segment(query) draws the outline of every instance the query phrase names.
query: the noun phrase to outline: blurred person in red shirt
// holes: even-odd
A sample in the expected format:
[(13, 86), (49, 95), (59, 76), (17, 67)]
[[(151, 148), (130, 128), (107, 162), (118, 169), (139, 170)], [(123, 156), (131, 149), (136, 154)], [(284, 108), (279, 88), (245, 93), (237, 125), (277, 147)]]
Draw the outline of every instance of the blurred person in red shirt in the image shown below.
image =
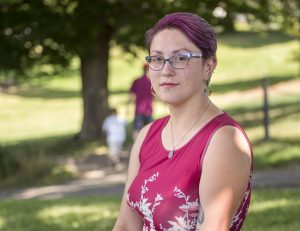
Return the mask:
[(141, 128), (152, 121), (152, 116), (153, 108), (152, 110), (153, 95), (151, 89), (151, 85), (149, 77), (147, 76), (148, 70), (148, 64), (144, 64), (143, 67), (143, 71), (144, 71), (143, 75), (136, 79), (132, 84), (130, 91), (132, 97), (135, 101), (135, 114), (133, 123), (133, 127), (132, 138), (135, 140), (136, 137)]

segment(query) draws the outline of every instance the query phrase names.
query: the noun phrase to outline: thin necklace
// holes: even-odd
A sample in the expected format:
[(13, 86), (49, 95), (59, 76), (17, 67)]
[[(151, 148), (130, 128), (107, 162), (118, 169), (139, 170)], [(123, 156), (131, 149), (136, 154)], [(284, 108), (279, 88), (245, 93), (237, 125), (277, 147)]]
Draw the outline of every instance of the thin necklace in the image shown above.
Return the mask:
[(211, 101), (210, 100), (200, 115), (199, 119), (196, 120), (192, 125), (185, 133), (176, 145), (174, 145), (173, 140), (174, 140), (173, 135), (172, 125), (172, 121), (170, 118), (170, 126), (171, 134), (172, 150), (169, 152), (168, 157), (169, 159), (173, 157), (175, 152), (175, 150), (178, 146), (184, 139), (187, 135), (201, 119), (209, 107), (211, 103)]

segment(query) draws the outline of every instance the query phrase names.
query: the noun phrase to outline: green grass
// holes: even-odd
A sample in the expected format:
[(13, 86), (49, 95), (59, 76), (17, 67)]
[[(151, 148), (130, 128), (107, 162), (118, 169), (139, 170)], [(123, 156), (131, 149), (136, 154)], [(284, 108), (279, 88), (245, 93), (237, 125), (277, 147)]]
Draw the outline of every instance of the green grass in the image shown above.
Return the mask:
[[(258, 34), (247, 32), (242, 32), (234, 34), (219, 35), (218, 60), (218, 67), (212, 78), (212, 100), (221, 108), (229, 113), (242, 124), (254, 145), (255, 165), (257, 169), (261, 169), (300, 164), (300, 128), (298, 119), (300, 115), (299, 93), (299, 64), (293, 58), (293, 53), (300, 47), (297, 40), (279, 33), (263, 34)], [(0, 92), (0, 162), (10, 162), (12, 167), (18, 166), (18, 172), (8, 166), (6, 176), (11, 168), (12, 178), (5, 183), (2, 178), (0, 185), (7, 187), (22, 182), (29, 184), (35, 182), (48, 184), (58, 179), (65, 179), (70, 174), (62, 169), (59, 176), (54, 174), (60, 171), (55, 170), (55, 160), (57, 156), (67, 155), (74, 156), (95, 153), (96, 149), (105, 143), (101, 141), (86, 145), (73, 143), (72, 138), (80, 129), (82, 118), (82, 106), (78, 60), (75, 59), (71, 69), (63, 71), (60, 77), (56, 74), (41, 76), (21, 85)], [(110, 95), (109, 100), (110, 105), (117, 108), (121, 116), (125, 117), (130, 123), (133, 119), (134, 105), (126, 103), (128, 99), (128, 90), (133, 80), (141, 73), (145, 52), (141, 51), (137, 58), (123, 53), (118, 48), (114, 48), (111, 54), (109, 84)], [(262, 111), (263, 102), (261, 84), (263, 77), (268, 77), (270, 85), (269, 95), (270, 101), (270, 134), (272, 139), (267, 142), (263, 142), (264, 134), (262, 123), (263, 116)], [(155, 119), (168, 113), (167, 106), (156, 100), (154, 115)], [(36, 163), (41, 162), (41, 166), (21, 169), (26, 161)], [(21, 176), (27, 175), (29, 170), (30, 176), (23, 181)], [(0, 163), (0, 174), (2, 169)], [(46, 72), (48, 67), (44, 67)], [(33, 173), (38, 169), (37, 173)]]
[(57, 158), (64, 157), (69, 157), (74, 158), (96, 153), (102, 155), (105, 151), (103, 141), (97, 141), (86, 143), (78, 143), (73, 140), (73, 134), (49, 137), (39, 139), (35, 139), (28, 141), (21, 141), (15, 144), (0, 145), (0, 190), (6, 189), (13, 186), (23, 187), (43, 185), (48, 185), (60, 183), (73, 178), (77, 176), (75, 172), (67, 166), (57, 165)]
[(17, 88), (13, 88), (1, 94), (4, 100), (1, 108), (0, 117), (1, 118), (0, 125), (1, 132), (0, 139), (0, 143), (13, 142), (18, 142), (22, 140), (29, 140), (37, 138), (68, 134), (77, 132), (80, 128), (81, 116), (80, 81), (79, 76), (75, 77), (61, 78), (55, 77), (49, 80), (46, 85), (42, 85), (33, 83), (25, 84)]
[(300, 212), (300, 196), (299, 198), (300, 189), (269, 189), (265, 190), (254, 190), (252, 197), (252, 200), (248, 216), (245, 223), (243, 230), (247, 231), (248, 230), (263, 231), (267, 230), (276, 231), (290, 231), (299, 230), (300, 226), (299, 214)]
[(219, 63), (213, 81), (218, 84), (224, 84), (247, 81), (255, 81), (265, 77), (280, 78), (294, 75), (297, 68), (297, 64), (290, 61), (291, 52), (296, 48), (297, 43), (294, 41), (284, 43), (287, 47), (276, 44), (259, 47), (249, 48), (243, 48), (239, 47), (237, 48), (224, 45), (220, 47), (219, 56)]
[[(79, 230), (86, 231), (106, 231), (111, 229), (117, 215), (120, 203), (119, 197), (79, 197), (75, 198), (71, 198), (48, 200), (36, 200), (10, 201), (0, 201), (0, 230), (5, 231), (50, 231), (54, 230), (61, 231)], [(300, 226), (300, 220), (298, 219), (300, 211), (300, 199), (299, 197), (300, 189), (258, 189), (253, 192), (251, 205), (248, 216), (244, 225), (243, 231), (253, 230), (260, 231), (270, 230), (271, 231), (282, 231), (280, 230), (291, 231), (298, 230)]]
[(51, 231), (55, 230), (56, 231), (70, 230), (97, 231), (103, 230), (104, 231), (110, 230), (117, 214), (119, 205), (119, 199), (111, 197), (102, 198), (98, 197), (84, 197), (80, 198), (72, 198), (53, 200), (36, 200), (14, 201), (0, 201), (0, 230), (5, 231)]
[[(80, 96), (80, 80), (79, 73), (73, 70), (69, 72), (64, 71), (64, 78), (56, 75), (48, 78), (44, 77), (41, 83), (34, 80), (20, 88), (12, 89), (8, 92), (0, 92), (1, 100), (0, 123), (0, 142), (7, 143), (58, 135), (59, 136), (79, 132), (82, 116), (82, 102)], [(263, 37), (259, 34), (244, 32), (240, 33), (219, 36), (218, 59), (218, 66), (212, 80), (212, 91), (217, 95), (239, 91), (245, 91), (260, 88), (262, 77), (269, 77), (271, 85), (291, 80), (298, 76), (299, 64), (291, 59), (292, 52), (298, 49), (299, 45), (296, 40), (278, 33), (272, 34), (268, 37)], [(119, 49), (115, 48), (111, 53), (109, 87), (111, 94), (109, 101), (112, 106), (118, 108), (121, 114), (129, 120), (132, 119), (133, 106), (125, 103), (128, 98), (127, 93), (131, 83), (141, 73), (145, 52), (141, 52), (138, 58), (123, 54)], [(155, 118), (167, 113), (166, 107), (156, 102), (158, 108), (155, 112)], [(257, 107), (261, 107), (261, 96), (255, 95), (247, 101), (253, 102)], [(235, 99), (234, 102), (242, 105), (246, 102)], [(220, 108), (224, 108), (224, 103), (219, 101)], [(74, 65), (78, 64), (78, 59)], [(294, 97), (298, 97), (298, 93)]]

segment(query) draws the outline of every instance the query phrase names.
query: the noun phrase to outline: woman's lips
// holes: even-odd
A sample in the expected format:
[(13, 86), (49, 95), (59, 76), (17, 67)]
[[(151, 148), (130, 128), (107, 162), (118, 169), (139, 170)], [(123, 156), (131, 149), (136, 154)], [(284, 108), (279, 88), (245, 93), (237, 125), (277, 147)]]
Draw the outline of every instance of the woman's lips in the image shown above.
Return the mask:
[(163, 83), (162, 84), (161, 82), (160, 87), (167, 89), (169, 89), (177, 86), (179, 84), (174, 83), (170, 83), (165, 82)]

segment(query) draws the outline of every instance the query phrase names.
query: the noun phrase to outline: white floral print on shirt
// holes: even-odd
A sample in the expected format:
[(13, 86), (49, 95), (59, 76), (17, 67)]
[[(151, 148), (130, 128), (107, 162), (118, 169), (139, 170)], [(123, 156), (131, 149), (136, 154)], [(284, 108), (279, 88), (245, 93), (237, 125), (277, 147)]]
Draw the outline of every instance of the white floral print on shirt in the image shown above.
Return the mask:
[[(180, 205), (179, 208), (180, 210), (184, 211), (184, 215), (179, 217), (174, 217), (174, 221), (168, 221), (171, 227), (165, 228), (160, 223), (160, 229), (164, 231), (178, 231), (191, 230), (195, 230), (197, 223), (198, 212), (199, 208), (199, 203), (197, 198), (195, 201), (189, 201), (190, 197), (191, 196), (185, 195), (178, 187), (174, 187), (174, 196), (184, 199), (184, 204)], [(143, 195), (149, 190), (147, 186), (148, 182), (154, 182), (159, 176), (159, 172), (158, 172), (154, 174), (149, 178), (144, 181), (144, 185), (141, 186), (141, 196), (139, 201), (134, 202), (130, 200), (130, 194), (127, 194), (127, 200), (131, 207), (140, 211), (143, 215), (145, 220), (149, 221), (149, 228), (144, 223), (143, 231), (156, 231), (153, 218), (153, 216), (156, 207), (159, 206), (164, 199), (161, 194), (158, 193), (155, 198), (154, 204), (148, 202), (148, 198)]]
[(140, 201), (134, 202), (130, 201), (129, 196), (130, 198), (130, 194), (127, 195), (127, 200), (132, 208), (138, 208), (140, 212), (144, 215), (144, 219), (148, 221), (150, 225), (150, 229), (148, 229), (144, 224), (143, 231), (155, 231), (154, 221), (153, 220), (153, 216), (155, 209), (156, 205), (157, 207), (163, 199), (161, 195), (159, 194), (158, 193), (155, 199), (154, 205), (152, 205), (149, 201), (148, 203), (148, 198), (144, 197), (144, 194), (149, 190), (146, 183), (155, 181), (158, 176), (159, 176), (159, 172), (157, 172), (149, 178), (145, 180), (144, 181), (144, 185), (141, 186), (141, 194)]

